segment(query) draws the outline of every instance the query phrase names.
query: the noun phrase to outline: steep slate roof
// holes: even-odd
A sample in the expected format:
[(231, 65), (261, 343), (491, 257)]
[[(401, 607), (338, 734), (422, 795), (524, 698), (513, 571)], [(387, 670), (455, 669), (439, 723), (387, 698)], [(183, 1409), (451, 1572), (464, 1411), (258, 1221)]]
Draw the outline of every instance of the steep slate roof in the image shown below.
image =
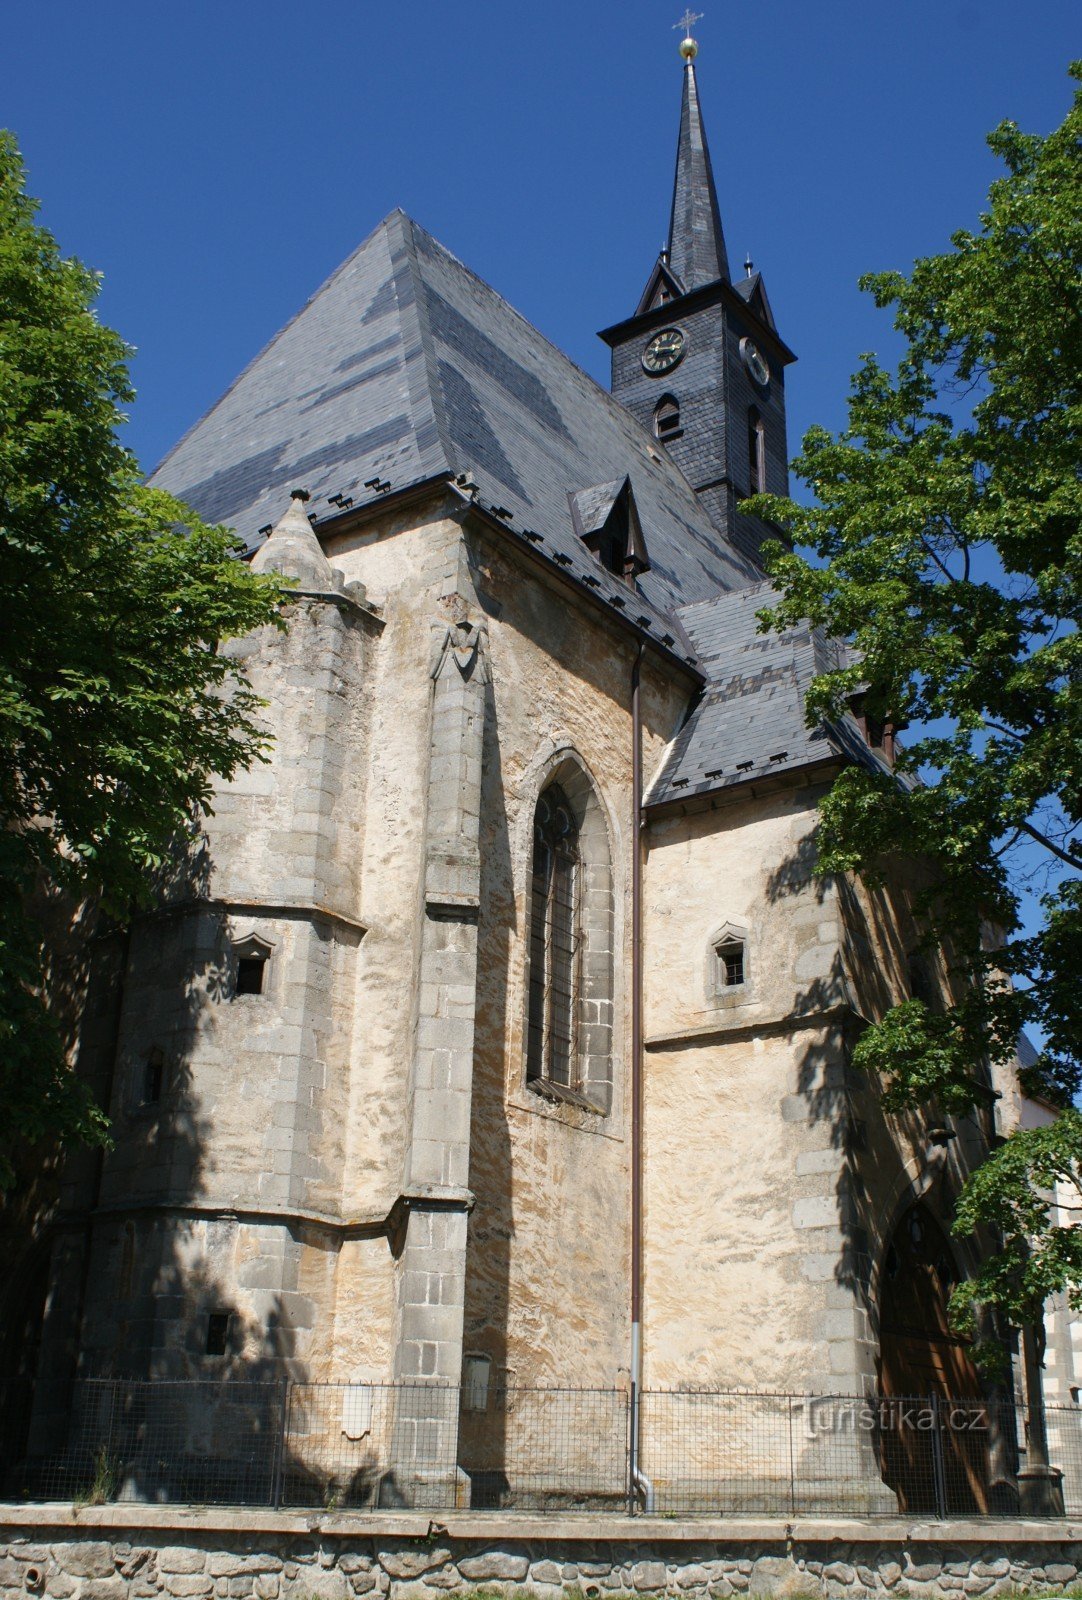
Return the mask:
[[(344, 494), (359, 507), (380, 497), (365, 481), (379, 478), (395, 491), (437, 476), (466, 474), (477, 484), (482, 504), (503, 512), (510, 528), (539, 534), (536, 548), (625, 608), (648, 618), (656, 633), (669, 609), (757, 579), (759, 572), (723, 544), (684, 477), (629, 414), (493, 291), (400, 210), (385, 219), (162, 462), (151, 481), (182, 496), (209, 520), (227, 523), (253, 548), (265, 526), (277, 520), (293, 486), (306, 487), (320, 524), (338, 512), (326, 497)], [(572, 525), (567, 494), (630, 474), (653, 568), (639, 580), (646, 607), (583, 550)]]
[(803, 699), (814, 676), (841, 663), (840, 648), (807, 629), (778, 634), (758, 634), (755, 613), (772, 601), (771, 583), (763, 582), (683, 608), (678, 613), (708, 680), (703, 696), (669, 750), (645, 798), (648, 805), (723, 790), (773, 773), (791, 771), (837, 756), (890, 770), (868, 747), (854, 719), (849, 717), (812, 731), (804, 724)]
[[(561, 570), (577, 578), (678, 655), (697, 656), (708, 681), (703, 698), (669, 752), (648, 798), (650, 804), (727, 787), (765, 772), (799, 768), (834, 752), (873, 760), (854, 722), (811, 734), (803, 724), (803, 696), (813, 675), (827, 664), (823, 644), (807, 634), (757, 636), (754, 612), (770, 598), (760, 571), (723, 544), (683, 475), (626, 410), (404, 213), (397, 210), (383, 221), (160, 464), (151, 481), (189, 500), (206, 519), (227, 524), (255, 549), (296, 486), (307, 488), (320, 524), (341, 514), (331, 495), (351, 498), (355, 509), (382, 499), (368, 479), (401, 490), (436, 478), (464, 475), (477, 486), (479, 502)], [(631, 588), (593, 558), (575, 529), (571, 505), (591, 506), (630, 475), (652, 568)]]

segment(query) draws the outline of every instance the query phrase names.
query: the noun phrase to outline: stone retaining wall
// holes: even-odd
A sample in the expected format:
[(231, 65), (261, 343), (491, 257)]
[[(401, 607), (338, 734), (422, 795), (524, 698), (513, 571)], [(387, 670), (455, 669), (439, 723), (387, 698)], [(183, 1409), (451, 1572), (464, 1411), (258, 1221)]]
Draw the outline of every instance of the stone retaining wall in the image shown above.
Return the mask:
[(539, 1600), (596, 1600), (658, 1593), (725, 1600), (732, 1596), (857, 1600), (866, 1594), (899, 1600), (1056, 1593), (1082, 1586), (1082, 1526), (1032, 1523), (913, 1524), (894, 1518), (888, 1523), (659, 1524), (658, 1520), (508, 1518), (507, 1537), (496, 1537), (490, 1519), (464, 1518), (437, 1523), (411, 1517), (398, 1528), (386, 1519), (263, 1517), (261, 1527), (246, 1513), (188, 1513), (144, 1507), (140, 1524), (101, 1512), (23, 1507), (9, 1520), (0, 1511), (0, 1597), (4, 1600), (351, 1600), (355, 1597), (425, 1600), (481, 1588), (494, 1597), (527, 1594)]

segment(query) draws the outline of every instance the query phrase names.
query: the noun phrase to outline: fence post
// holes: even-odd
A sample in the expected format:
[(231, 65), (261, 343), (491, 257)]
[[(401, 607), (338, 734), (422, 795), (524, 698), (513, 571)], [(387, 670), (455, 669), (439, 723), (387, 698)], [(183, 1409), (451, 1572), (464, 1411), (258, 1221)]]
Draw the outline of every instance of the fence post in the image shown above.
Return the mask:
[(933, 1481), (937, 1515), (941, 1520), (947, 1517), (947, 1504), (945, 1470), (940, 1412), (938, 1396), (934, 1394), (929, 1398), (933, 1420), (932, 1433)]
[(635, 1497), (634, 1470), (636, 1455), (636, 1386), (633, 1375), (628, 1390), (628, 1448), (627, 1471), (627, 1508), (629, 1517), (635, 1515)]
[(795, 1486), (795, 1472), (793, 1426), (793, 1396), (787, 1396), (788, 1416), (789, 1469), (790, 1481), (790, 1515), (796, 1515)]
[[(106, 1475), (112, 1471), (115, 1454), (115, 1423), (117, 1407), (117, 1392), (121, 1380), (114, 1379), (111, 1384), (108, 1428), (106, 1441), (104, 1466)], [(119, 1480), (119, 1470), (117, 1476)]]
[(284, 1483), (284, 1463), (291, 1402), (291, 1386), (290, 1381), (287, 1376), (280, 1381), (279, 1422), (272, 1487), (272, 1506), (276, 1510), (281, 1508)]

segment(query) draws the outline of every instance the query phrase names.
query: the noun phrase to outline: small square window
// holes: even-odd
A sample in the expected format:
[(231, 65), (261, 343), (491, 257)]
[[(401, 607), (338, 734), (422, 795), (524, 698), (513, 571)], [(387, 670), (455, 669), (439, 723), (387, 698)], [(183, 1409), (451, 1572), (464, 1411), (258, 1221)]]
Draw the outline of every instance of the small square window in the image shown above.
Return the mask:
[(720, 987), (731, 987), (743, 985), (745, 978), (744, 944), (735, 940), (725, 942), (716, 947), (718, 979)]
[(265, 958), (257, 956), (247, 956), (238, 958), (235, 994), (259, 994), (263, 993), (264, 974), (267, 963)]
[(219, 1311), (210, 1313), (208, 1317), (205, 1352), (209, 1356), (224, 1356), (228, 1350), (232, 1316), (230, 1312)]

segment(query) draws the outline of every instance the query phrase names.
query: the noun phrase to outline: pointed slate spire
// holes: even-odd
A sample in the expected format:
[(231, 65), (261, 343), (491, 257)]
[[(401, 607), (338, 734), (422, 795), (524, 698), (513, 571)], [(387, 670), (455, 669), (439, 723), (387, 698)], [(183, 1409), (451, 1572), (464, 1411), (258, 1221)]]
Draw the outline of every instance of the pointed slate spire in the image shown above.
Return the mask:
[(250, 567), (257, 572), (276, 572), (296, 580), (302, 590), (320, 593), (335, 589), (334, 573), (321, 547), (304, 508), (309, 499), (308, 491), (294, 488), (289, 506), (266, 540), (253, 557)]
[(700, 108), (693, 60), (686, 59), (680, 130), (668, 249), (669, 266), (688, 291), (718, 280), (730, 281), (730, 274), (711, 162)]

